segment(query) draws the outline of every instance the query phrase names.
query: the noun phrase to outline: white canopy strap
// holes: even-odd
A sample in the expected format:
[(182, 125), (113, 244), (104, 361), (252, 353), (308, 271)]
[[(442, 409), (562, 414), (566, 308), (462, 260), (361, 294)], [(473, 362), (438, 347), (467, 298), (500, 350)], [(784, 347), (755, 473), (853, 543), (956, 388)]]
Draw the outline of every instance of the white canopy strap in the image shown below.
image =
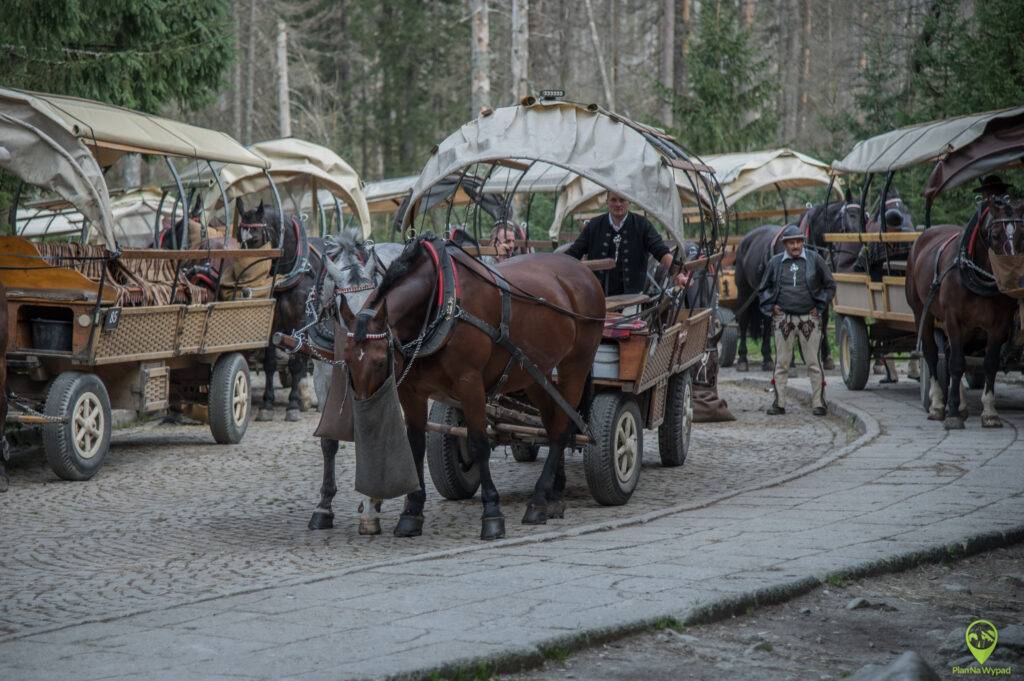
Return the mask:
[[(310, 201), (317, 200), (312, 196), (313, 189), (324, 190), (341, 199), (358, 217), (364, 238), (369, 238), (371, 231), (370, 212), (359, 175), (351, 166), (333, 151), (320, 145), (296, 138), (284, 138), (253, 144), (249, 149), (267, 160), (270, 166), (269, 173), (281, 191), (291, 192), (296, 189), (301, 196), (305, 192), (310, 192)], [(232, 198), (261, 192), (269, 188), (269, 182), (261, 169), (246, 165), (230, 164), (219, 168), (220, 176), (228, 197)], [(220, 196), (210, 194), (216, 203)]]
[[(502, 108), (464, 125), (440, 144), (427, 163), (413, 188), (411, 205), (415, 208), (431, 186), (450, 174), (480, 163), (513, 162), (520, 170), (528, 170), (533, 162), (547, 163), (578, 174), (602, 186), (612, 188), (661, 222), (677, 241), (682, 242), (683, 214), (670, 163), (685, 164), (685, 160), (669, 158), (666, 153), (670, 146), (666, 141), (662, 150), (640, 132), (641, 128), (594, 106), (588, 107), (566, 102), (531, 102), (522, 105)], [(415, 217), (416, 210), (409, 210), (403, 217), (403, 227)]]
[(913, 125), (895, 130), (858, 142), (845, 158), (832, 164), (833, 171), (839, 173), (878, 173), (897, 170), (940, 158), (969, 144), (983, 135), (989, 123), (997, 119), (1014, 117), (1024, 114), (1024, 105), (1005, 109)]
[(113, 252), (117, 249), (113, 229), (113, 222), (106, 183), (97, 160), (77, 135), (72, 133), (33, 97), (16, 91), (0, 88), (0, 167), (14, 174), (27, 183), (56, 193), (79, 210), (91, 224), (96, 226), (108, 251)]

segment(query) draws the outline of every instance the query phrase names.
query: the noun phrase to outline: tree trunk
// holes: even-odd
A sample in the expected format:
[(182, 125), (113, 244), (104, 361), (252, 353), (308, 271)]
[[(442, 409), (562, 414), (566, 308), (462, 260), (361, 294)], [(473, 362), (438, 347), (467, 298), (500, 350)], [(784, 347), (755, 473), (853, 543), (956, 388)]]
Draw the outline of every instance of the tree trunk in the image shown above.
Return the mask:
[(755, 14), (755, 0), (742, 0), (741, 28), (745, 31), (749, 31), (752, 27)]
[(798, 81), (798, 100), (796, 136), (802, 135), (806, 127), (808, 112), (810, 81), (811, 55), (811, 33), (812, 29), (811, 0), (801, 0), (801, 69)]
[(664, 0), (661, 37), (661, 51), (660, 80), (663, 87), (671, 92), (662, 95), (661, 117), (663, 126), (671, 127), (673, 123), (672, 89), (674, 85), (675, 39), (675, 0)]
[(529, 94), (529, 0), (512, 0), (512, 16), (511, 57), (512, 97), (513, 103), (517, 103)]
[(488, 0), (470, 0), (471, 28), (471, 117), (477, 117), (483, 107), (489, 107), (491, 99), (490, 86), (489, 24), (489, 13)]
[(277, 26), (277, 52), (278, 108), (279, 136), (284, 137), (291, 137), (290, 95), (289, 90), (287, 44), (287, 28), (285, 23), (282, 19), (278, 19)]
[(257, 17), (257, 0), (249, 0), (249, 14), (247, 43), (246, 84), (243, 119), (244, 135), (243, 143), (249, 144), (253, 141), (252, 129), (255, 95), (254, 87), (255, 83), (255, 48), (257, 33), (256, 21)]
[(616, 110), (614, 94), (610, 83), (602, 48), (597, 31), (594, 19), (593, 9), (591, 0), (585, 0), (585, 4), (592, 46), (596, 55), (605, 98), (605, 106), (610, 110)]
[(237, 139), (241, 139), (242, 135), (242, 64), (241, 41), (242, 32), (240, 11), (238, 1), (232, 1), (232, 17), (235, 43), (234, 56), (234, 63), (232, 73), (232, 112), (233, 122), (232, 135)]
[(678, 47), (675, 51), (675, 58), (677, 62), (674, 69), (674, 90), (677, 97), (686, 97), (688, 67), (687, 62), (689, 54), (689, 41), (691, 30), (691, 0), (679, 0), (679, 10), (676, 14), (677, 21), (676, 32), (676, 37), (678, 41)]

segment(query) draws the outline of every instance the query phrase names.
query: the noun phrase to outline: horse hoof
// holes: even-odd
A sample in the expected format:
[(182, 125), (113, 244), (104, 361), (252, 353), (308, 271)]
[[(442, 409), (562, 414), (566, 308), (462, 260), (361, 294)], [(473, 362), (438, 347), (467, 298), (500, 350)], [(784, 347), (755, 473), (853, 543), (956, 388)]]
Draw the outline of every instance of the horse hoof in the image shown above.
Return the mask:
[(749, 372), (749, 364), (745, 361), (741, 361), (736, 364), (736, 372)]
[(771, 372), (774, 368), (773, 364), (770, 361), (766, 360), (761, 363), (761, 371), (767, 372)]
[(935, 421), (944, 421), (944, 412), (940, 409), (938, 410), (930, 410), (927, 419)]
[(494, 540), (499, 539), (505, 536), (505, 519), (502, 515), (495, 517), (482, 517), (481, 540)]
[(822, 368), (828, 371), (835, 370), (836, 366), (834, 361), (830, 356), (822, 361)]
[(269, 422), (274, 420), (274, 413), (272, 409), (265, 409), (261, 408), (258, 413), (255, 419), (258, 422)]
[(966, 409), (964, 409), (959, 412), (959, 418), (962, 420), (967, 420), (969, 416), (969, 411)]
[(379, 518), (362, 518), (361, 516), (359, 524), (358, 533), (361, 535), (380, 535), (382, 532), (380, 520)]
[(523, 517), (522, 524), (527, 525), (539, 525), (546, 524), (548, 516), (545, 507), (534, 506), (533, 504), (529, 504)]
[(402, 514), (393, 532), (394, 536), (409, 538), (422, 535), (422, 530), (424, 522), (424, 515), (410, 515)]
[[(999, 416), (982, 416), (982, 426), (985, 428), (1000, 428), (1004, 426)], [(2, 487), (3, 483), (0, 481), (0, 491), (2, 491)]]
[(547, 515), (549, 519), (563, 519), (565, 514), (566, 506), (566, 502), (563, 500), (559, 500), (555, 501), (548, 501), (547, 506)]
[(297, 409), (288, 409), (286, 412), (285, 422), (296, 422), (300, 421), (300, 411)]
[(964, 420), (958, 417), (947, 417), (944, 421), (944, 428), (947, 430), (956, 430), (965, 428)]
[(320, 530), (333, 528), (333, 524), (334, 516), (333, 512), (322, 509), (316, 509), (313, 513), (309, 521), (308, 526), (308, 530)]

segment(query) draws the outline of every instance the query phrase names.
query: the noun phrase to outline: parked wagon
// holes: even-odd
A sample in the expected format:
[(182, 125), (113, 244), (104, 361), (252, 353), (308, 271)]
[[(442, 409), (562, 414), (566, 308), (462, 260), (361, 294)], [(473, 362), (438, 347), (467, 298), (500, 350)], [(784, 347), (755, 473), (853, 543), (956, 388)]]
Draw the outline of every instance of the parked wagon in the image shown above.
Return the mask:
[[(643, 430), (658, 429), (661, 464), (680, 467), (689, 453), (692, 416), (690, 371), (707, 350), (713, 312), (712, 279), (693, 277), (709, 288), (702, 294), (653, 286), (646, 294), (608, 297), (605, 333), (591, 374), (595, 393), (589, 414), (584, 414), (591, 435), (577, 435), (572, 445), (583, 450), (588, 487), (599, 504), (624, 505), (638, 484), (643, 456)], [(459, 134), (442, 143), (413, 188), (411, 206), (452, 172), (491, 177), (496, 169), (510, 168), (529, 178), (540, 163), (560, 168), (624, 195), (662, 225), (675, 245), (683, 244), (684, 212), (671, 170), (686, 172), (708, 197), (716, 192), (711, 168), (684, 151), (671, 136), (596, 108), (561, 102), (529, 102), (523, 107), (531, 116), (531, 135), (512, 125), (497, 137), (480, 140), (474, 131), (472, 144), (461, 144)], [(476, 494), (480, 473), (468, 461), (467, 433), (458, 404), (436, 401), (431, 408), (428, 426), (427, 457), (434, 486), (448, 499), (466, 499)], [(532, 461), (547, 438), (538, 414), (520, 394), (491, 399), (487, 404), (488, 432), (492, 445), (510, 445), (517, 460)], [(720, 258), (718, 235), (721, 218), (710, 201), (703, 208), (703, 228), (692, 237), (703, 256), (683, 266), (692, 271), (705, 270)], [(606, 142), (609, 148), (632, 150), (619, 156), (617, 164), (608, 164), (592, 145)], [(418, 211), (412, 211), (406, 222), (418, 217), (424, 225), (432, 224)], [(589, 131), (586, 139), (579, 139), (574, 117), (582, 117), (578, 129)], [(574, 144), (558, 144), (551, 140), (575, 140)], [(597, 269), (609, 263), (591, 263)]]
[[(251, 258), (252, 252), (233, 250), (184, 250), (122, 249), (118, 242), (103, 170), (130, 151), (164, 159), (175, 178), (180, 178), (171, 159), (236, 163), (263, 170), (268, 164), (224, 134), (88, 100), (0, 88), (0, 127), (5, 153), (0, 156), (0, 166), (36, 189), (55, 194), (83, 216), (79, 242), (32, 241), (22, 236), (0, 236), (0, 280), (6, 288), (9, 338), (7, 388), (14, 396), (14, 409), (7, 421), (41, 426), (45, 454), (54, 471), (63, 479), (84, 480), (98, 472), (110, 447), (112, 408), (132, 410), (140, 415), (161, 411), (174, 404), (198, 404), (207, 410), (213, 438), (220, 444), (241, 442), (250, 421), (250, 383), (245, 353), (266, 346), (273, 318), (274, 300), (246, 298), (222, 303), (185, 279), (181, 265), (185, 260)], [(89, 244), (92, 231), (98, 232), (100, 244)], [(262, 258), (280, 255), (272, 249), (261, 253)]]
[[(859, 174), (864, 176), (864, 188), (870, 187), (872, 175), (882, 177), (879, 205), (884, 205), (895, 172), (922, 164), (935, 164), (923, 192), (925, 200), (924, 229), (930, 228), (933, 201), (945, 191), (1001, 168), (1019, 165), (1024, 154), (1024, 137), (1020, 131), (1024, 107), (1008, 109), (909, 126), (859, 142), (843, 160), (833, 163), (832, 170), (835, 175)], [(836, 326), (842, 375), (847, 388), (860, 391), (866, 387), (873, 359), (891, 359), (896, 353), (908, 353), (917, 358), (919, 330), (906, 296), (906, 261), (888, 256), (895, 246), (911, 244), (924, 232), (829, 233), (824, 237), (830, 244), (853, 243), (885, 250), (881, 272), (835, 273), (837, 289), (833, 307), (838, 316)], [(1005, 349), (1002, 370), (1019, 370), (1022, 365), (1020, 345)], [(980, 388), (982, 357), (967, 355), (969, 385)], [(921, 362), (920, 382), (922, 406), (928, 411), (931, 383), (926, 362)], [(941, 353), (938, 366), (940, 383), (944, 383), (945, 360)]]

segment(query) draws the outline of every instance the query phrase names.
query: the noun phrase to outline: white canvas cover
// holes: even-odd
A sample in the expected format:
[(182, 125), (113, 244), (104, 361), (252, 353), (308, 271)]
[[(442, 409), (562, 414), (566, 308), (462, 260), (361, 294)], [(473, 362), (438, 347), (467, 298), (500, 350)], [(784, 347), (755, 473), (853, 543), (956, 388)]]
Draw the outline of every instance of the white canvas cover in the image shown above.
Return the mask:
[(112, 216), (107, 188), (101, 169), (95, 157), (76, 135), (69, 131), (63, 121), (55, 119), (50, 109), (33, 96), (17, 91), (0, 88), (0, 167), (14, 174), (27, 183), (55, 193), (78, 209), (98, 230), (105, 247), (112, 252), (116, 250)]
[[(415, 206), (432, 185), (449, 175), (473, 164), (515, 159), (527, 165), (532, 161), (545, 162), (576, 173), (600, 185), (613, 188), (663, 224), (677, 241), (682, 241), (682, 209), (671, 168), (663, 159), (662, 153), (635, 128), (599, 109), (566, 102), (537, 102), (532, 104), (500, 108), (464, 125), (440, 144), (426, 164), (413, 189), (411, 205)], [(407, 225), (414, 211), (408, 211), (403, 219)]]
[[(333, 151), (320, 145), (296, 138), (284, 138), (252, 144), (250, 150), (269, 161), (269, 173), (280, 191), (293, 193), (303, 198), (310, 196), (315, 185), (318, 198), (323, 190), (339, 197), (358, 217), (364, 237), (368, 238), (371, 230), (370, 216), (362, 182), (357, 172), (345, 161)], [(220, 177), (229, 198), (262, 192), (270, 187), (262, 169), (246, 165), (230, 164), (219, 168)], [(209, 194), (215, 202), (220, 198), (215, 191)]]
[[(159, 208), (164, 217), (171, 218), (172, 201), (166, 201), (160, 209), (161, 191), (154, 187), (146, 187), (141, 189), (118, 193), (109, 197), (116, 240), (122, 247), (145, 248), (153, 243), (156, 215)], [(18, 208), (16, 233), (29, 239), (66, 235), (77, 235), (81, 233), (84, 219), (81, 212), (72, 208), (29, 207)], [(101, 243), (98, 231), (90, 243)]]
[(506, 195), (513, 192), (518, 193), (557, 193), (580, 176), (563, 168), (546, 163), (538, 162), (529, 167), (526, 171), (505, 167), (497, 167), (493, 169), (484, 186), (483, 193)]
[(409, 193), (416, 182), (417, 176), (412, 175), (366, 183), (363, 190), (368, 205), (368, 209), (371, 214), (393, 212), (401, 205), (404, 199)]
[(963, 116), (909, 126), (892, 131), (858, 142), (844, 160), (832, 162), (833, 171), (841, 173), (877, 173), (900, 169), (933, 160), (966, 146), (984, 134), (987, 125), (993, 120), (1017, 116), (1024, 114), (1024, 105), (1000, 110)]

